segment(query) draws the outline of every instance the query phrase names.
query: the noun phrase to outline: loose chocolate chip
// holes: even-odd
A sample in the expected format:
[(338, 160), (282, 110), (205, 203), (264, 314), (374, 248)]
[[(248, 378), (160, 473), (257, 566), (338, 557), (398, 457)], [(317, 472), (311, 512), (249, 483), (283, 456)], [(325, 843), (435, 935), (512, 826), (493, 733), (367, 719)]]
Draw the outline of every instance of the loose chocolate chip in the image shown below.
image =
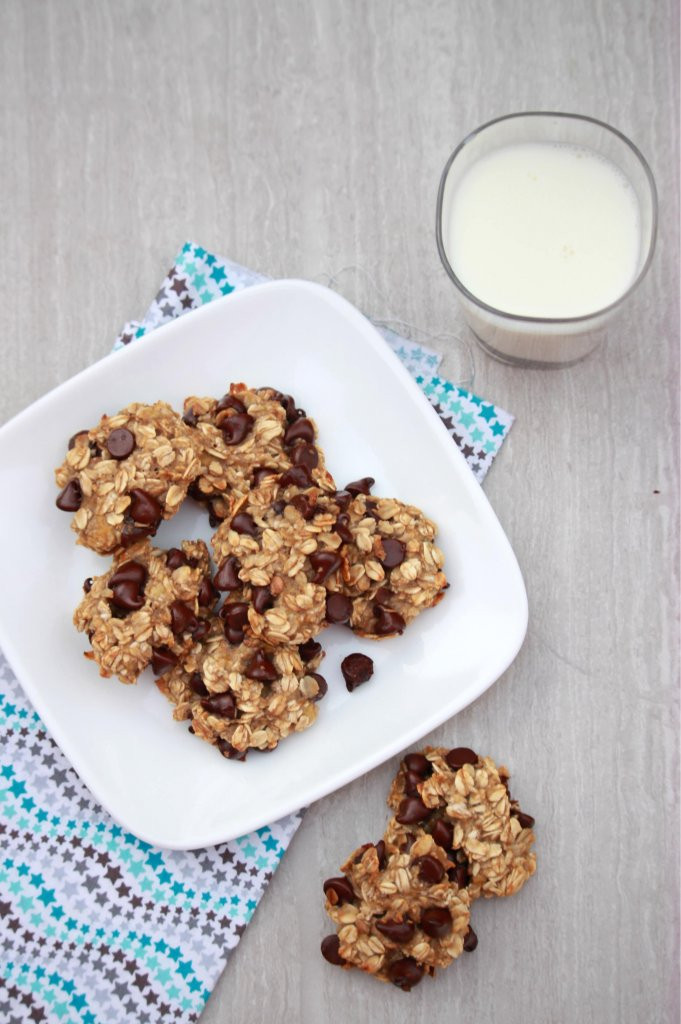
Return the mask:
[(341, 511), (345, 512), (352, 501), (352, 494), (346, 489), (344, 490), (336, 491), (333, 496), (334, 500), (340, 507)]
[(445, 760), (449, 767), (454, 770), (458, 770), (466, 764), (475, 764), (477, 761), (477, 754), (469, 748), (462, 747), (451, 749), (445, 756)]
[(293, 506), (297, 510), (304, 520), (308, 521), (314, 517), (316, 509), (315, 503), (310, 501), (307, 495), (299, 494), (292, 497), (288, 503)]
[(279, 481), (279, 485), (284, 488), (292, 485), (303, 488), (309, 486), (311, 482), (310, 472), (306, 467), (302, 466), (293, 466), (280, 476)]
[(353, 539), (353, 535), (349, 527), (350, 520), (348, 514), (341, 512), (338, 516), (333, 528), (334, 532), (336, 532), (344, 543), (351, 543)]
[(453, 839), (453, 827), (450, 823), (446, 822), (441, 819), (437, 819), (431, 831), (431, 835), (435, 843), (446, 850), (451, 850)]
[(410, 771), (406, 771), (404, 775), (404, 791), (406, 795), (415, 796), (419, 796), (418, 785), (423, 782), (422, 776), (415, 772)]
[(191, 635), (194, 641), (198, 643), (205, 639), (209, 634), (211, 627), (210, 621), (206, 619), (201, 620), (196, 620), (196, 625), (191, 630)]
[(242, 512), (234, 516), (230, 524), (231, 528), (242, 535), (257, 536), (258, 528), (252, 516), (246, 512)]
[(429, 777), (432, 773), (432, 766), (430, 761), (422, 754), (417, 752), (413, 752), (406, 755), (404, 759), (404, 765), (408, 771), (416, 773), (423, 778)]
[(219, 613), (221, 618), (230, 626), (235, 629), (242, 629), (248, 623), (248, 604), (245, 602), (233, 602), (224, 604)]
[(270, 589), (268, 586), (262, 586), (260, 587), (253, 587), (252, 595), (253, 607), (258, 614), (262, 614), (272, 606), (274, 602), (274, 598)]
[(415, 863), (418, 867), (420, 878), (429, 884), (437, 884), (444, 877), (445, 869), (438, 859), (430, 855), (425, 855), (416, 859)]
[(424, 970), (423, 966), (411, 957), (407, 957), (395, 961), (388, 967), (388, 975), (391, 982), (403, 991), (410, 991), (412, 987), (419, 983), (423, 976)]
[(386, 849), (384, 840), (379, 840), (375, 845), (377, 853), (379, 869), (384, 869), (386, 862)]
[(352, 613), (352, 603), (350, 599), (344, 595), (339, 593), (332, 593), (327, 595), (326, 602), (326, 620), (331, 623), (336, 624), (340, 624), (348, 622)]
[(311, 421), (306, 418), (298, 418), (289, 425), (284, 436), (284, 445), (288, 446), (292, 445), (295, 441), (301, 441), (305, 443), (310, 443), (314, 441), (315, 435), (314, 427)]
[(320, 674), (315, 672), (306, 673), (318, 683), (318, 693), (312, 698), (313, 702), (318, 702), (325, 696), (328, 691), (328, 685), (326, 679)]
[(106, 441), (106, 446), (111, 456), (116, 460), (121, 460), (129, 456), (136, 447), (136, 443), (134, 435), (131, 431), (126, 428), (122, 427), (114, 430), (110, 433)]
[(205, 576), (202, 580), (198, 592), (198, 603), (200, 607), (209, 607), (217, 600), (218, 594), (209, 577)]
[(147, 578), (147, 570), (144, 564), (131, 560), (120, 565), (116, 570), (109, 578), (108, 584), (111, 589), (113, 589), (122, 583), (133, 583), (141, 588), (145, 585)]
[(246, 413), (246, 405), (237, 398), (229, 393), (226, 393), (219, 401), (215, 409), (215, 414), (230, 409), (234, 410), (238, 413)]
[(144, 604), (144, 596), (140, 593), (139, 584), (129, 581), (123, 581), (110, 588), (113, 590), (113, 595), (110, 600), (110, 604), (123, 611), (130, 611), (139, 610)]
[(376, 634), (381, 636), (395, 634), (401, 634), (406, 627), (405, 619), (397, 612), (376, 604), (374, 605), (375, 621), (375, 630)]
[(244, 673), (247, 677), (257, 681), (266, 683), (273, 682), (280, 678), (280, 674), (269, 657), (261, 650), (257, 650), (244, 669)]
[(383, 559), (379, 560), (384, 569), (391, 569), (401, 564), (404, 560), (406, 552), (406, 545), (402, 542), (394, 538), (381, 538), (381, 542), (385, 553)]
[(332, 934), (327, 936), (322, 940), (321, 947), (321, 953), (325, 960), (334, 965), (342, 966), (345, 962), (339, 951), (340, 941), (337, 934)]
[(426, 909), (421, 915), (420, 922), (421, 929), (428, 935), (433, 938), (437, 938), (441, 939), (447, 936), (452, 931), (452, 920), (451, 915), (447, 909), (436, 907)]
[(217, 744), (218, 749), (222, 756), (228, 759), (242, 762), (246, 760), (247, 750), (239, 750), (233, 746), (226, 740), (218, 737)]
[(313, 639), (311, 639), (306, 642), (299, 645), (298, 650), (300, 657), (304, 663), (308, 663), (321, 654), (322, 650), (321, 644)]
[(188, 426), (192, 427), (196, 427), (198, 420), (197, 415), (191, 407), (182, 417), (183, 422)]
[(478, 937), (470, 925), (469, 928), (464, 938), (463, 949), (467, 952), (472, 952), (477, 948), (478, 942)]
[(155, 675), (159, 675), (164, 673), (177, 664), (179, 658), (169, 648), (164, 646), (157, 648), (152, 648), (152, 654), (151, 667)]
[(415, 927), (414, 923), (408, 920), (400, 921), (388, 919), (376, 921), (376, 927), (378, 931), (391, 941), (397, 943), (402, 944), (410, 941), (413, 936), (415, 931)]
[(278, 473), (277, 468), (265, 467), (256, 467), (252, 472), (252, 476), (251, 480), (253, 488), (257, 488), (263, 481), (265, 479)]
[(233, 446), (241, 443), (251, 431), (255, 421), (248, 413), (243, 412), (239, 412), (234, 415), (227, 417), (220, 425), (220, 429), (222, 433), (224, 442), (228, 446)]
[(303, 443), (294, 446), (291, 453), (291, 459), (294, 465), (298, 466), (302, 465), (311, 470), (317, 467), (319, 460), (318, 450), (314, 445)]
[(188, 685), (192, 692), (198, 696), (203, 697), (208, 696), (209, 692), (203, 681), (201, 674), (197, 671), (191, 675), (188, 681)]
[(209, 696), (201, 701), (201, 705), (204, 710), (210, 714), (220, 717), (231, 719), (235, 719), (237, 712), (236, 703), (232, 692), (222, 692)]
[(516, 817), (522, 829), (527, 829), (532, 828), (535, 824), (535, 819), (531, 816), (519, 810), (511, 810), (512, 815)]
[(187, 564), (187, 558), (181, 549), (175, 548), (170, 548), (166, 554), (166, 567), (172, 571), (180, 567)]
[(399, 806), (399, 810), (396, 816), (396, 821), (401, 824), (411, 824), (423, 821), (429, 816), (430, 810), (419, 797), (406, 797), (401, 802)]
[(171, 622), (171, 626), (172, 632), (176, 635), (188, 630), (192, 631), (198, 626), (198, 621), (192, 609), (184, 602), (178, 599), (172, 602), (170, 606)]
[(375, 482), (374, 478), (368, 477), (362, 478), (347, 484), (344, 489), (350, 493), (353, 498), (360, 494), (367, 495), (371, 493), (371, 488)]
[(214, 587), (219, 591), (230, 591), (238, 589), (241, 585), (238, 574), (241, 567), (239, 562), (236, 556), (230, 555), (222, 564), (214, 577), (213, 582)]
[(376, 593), (374, 597), (374, 604), (384, 607), (388, 607), (392, 593), (387, 587), (381, 587)]
[(321, 584), (326, 580), (341, 566), (342, 562), (341, 556), (337, 552), (329, 551), (323, 551), (319, 552), (315, 552), (309, 555), (310, 564), (315, 574), (312, 580), (313, 584)]
[(233, 646), (239, 646), (244, 640), (245, 635), (243, 630), (232, 627), (227, 623), (224, 624), (224, 634), (229, 644)]
[[(334, 905), (355, 901), (355, 893), (351, 883), (345, 876), (328, 878), (323, 884), (323, 891)], [(330, 891), (334, 893), (335, 898), (329, 895)]]
[(366, 655), (361, 653), (354, 653), (345, 657), (341, 664), (341, 669), (348, 691), (351, 692), (360, 685), (366, 682), (372, 677), (374, 668), (372, 659)]
[(84, 429), (78, 431), (72, 435), (69, 439), (68, 444), (68, 450), (72, 450), (75, 445), (78, 438), (88, 434), (88, 430)]
[(144, 526), (156, 527), (162, 518), (162, 508), (156, 498), (147, 492), (138, 488), (136, 488), (130, 491), (131, 503), (127, 511), (130, 517), (135, 523)]
[(72, 512), (77, 510), (81, 507), (83, 497), (80, 485), (77, 480), (71, 480), (66, 484), (57, 497), (55, 504), (60, 510)]
[(93, 582), (93, 578), (85, 578), (83, 585), (83, 590), (86, 594), (90, 592)]

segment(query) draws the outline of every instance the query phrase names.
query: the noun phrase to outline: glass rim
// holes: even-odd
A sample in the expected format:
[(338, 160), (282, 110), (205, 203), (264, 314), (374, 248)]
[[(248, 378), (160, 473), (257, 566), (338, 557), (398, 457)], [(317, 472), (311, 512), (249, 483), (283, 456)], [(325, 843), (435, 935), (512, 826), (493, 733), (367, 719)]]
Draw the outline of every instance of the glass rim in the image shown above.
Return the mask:
[[(587, 115), (553, 111), (528, 111), (508, 114), (489, 120), (466, 135), (456, 147), (447, 160), (441, 176), (438, 190), (436, 210), (436, 239), (439, 256), (447, 274), (462, 294), (478, 307), (503, 319), (536, 324), (576, 324), (592, 320), (617, 309), (639, 285), (650, 267), (656, 246), (658, 214), (658, 196), (654, 177), (651, 168), (640, 150), (625, 134), (607, 123)], [(508, 120), (535, 117), (553, 117), (585, 122), (599, 126), (619, 138), (633, 153), (642, 167), (650, 188), (652, 203), (652, 219), (648, 251), (641, 269), (627, 289), (613, 302), (590, 313), (571, 317), (539, 317), (507, 312), (485, 302), (467, 288), (453, 270), (446, 254), (442, 234), (442, 211), (445, 186), (451, 168), (458, 155), (479, 135), (490, 127)]]

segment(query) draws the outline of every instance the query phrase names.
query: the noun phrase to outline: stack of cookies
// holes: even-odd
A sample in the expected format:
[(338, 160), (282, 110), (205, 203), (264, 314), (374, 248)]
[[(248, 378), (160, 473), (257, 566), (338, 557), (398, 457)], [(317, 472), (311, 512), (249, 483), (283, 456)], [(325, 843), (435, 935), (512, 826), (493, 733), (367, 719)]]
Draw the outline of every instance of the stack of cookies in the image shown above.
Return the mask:
[[(447, 587), (441, 552), (435, 544), (436, 528), (419, 509), (395, 499), (371, 496), (372, 478), (362, 478), (339, 490), (325, 464), (314, 422), (289, 394), (234, 383), (221, 399), (187, 397), (181, 416), (165, 403), (131, 405), (72, 437), (64, 461), (56, 471), (58, 508), (74, 513), (72, 524), (79, 543), (112, 560), (104, 574), (84, 581), (84, 596), (73, 617), (77, 629), (87, 634), (100, 673), (131, 684), (150, 665), (160, 690), (172, 701), (176, 719), (189, 721), (191, 732), (215, 745), (225, 757), (243, 760), (249, 749), (272, 750), (283, 737), (312, 725), (328, 685), (317, 671), (324, 654), (316, 637), (330, 624), (344, 625), (360, 636), (375, 639), (400, 635), (419, 612), (438, 603)], [(202, 504), (215, 531), (211, 541), (214, 564), (203, 540), (188, 541), (166, 551), (150, 540), (188, 497)]]

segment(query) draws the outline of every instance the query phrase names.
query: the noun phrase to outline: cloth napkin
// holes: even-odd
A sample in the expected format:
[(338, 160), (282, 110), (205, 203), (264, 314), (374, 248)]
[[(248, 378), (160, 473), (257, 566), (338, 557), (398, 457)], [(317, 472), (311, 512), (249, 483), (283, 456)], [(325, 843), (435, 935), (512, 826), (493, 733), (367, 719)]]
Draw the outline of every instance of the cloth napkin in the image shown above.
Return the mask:
[[(208, 850), (181, 852), (156, 849), (122, 829), (99, 807), (47, 732), (0, 651), (0, 1022), (59, 1022), (63, 1024), (188, 1024), (198, 1017), (302, 819), (302, 810), (250, 834)], [(381, 326), (384, 338), (425, 392), (479, 481), (484, 477), (514, 420), (510, 414), (436, 374), (441, 356)], [(128, 322), (114, 347), (135, 343), (160, 324), (214, 299), (267, 279), (188, 241), (183, 247), (143, 320)]]

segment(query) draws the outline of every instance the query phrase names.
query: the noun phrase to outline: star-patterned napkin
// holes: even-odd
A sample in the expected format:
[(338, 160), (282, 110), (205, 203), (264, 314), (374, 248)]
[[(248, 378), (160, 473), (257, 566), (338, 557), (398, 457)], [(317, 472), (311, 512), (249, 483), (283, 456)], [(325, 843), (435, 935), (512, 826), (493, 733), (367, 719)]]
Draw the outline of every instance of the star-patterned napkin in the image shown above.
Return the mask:
[[(302, 811), (233, 841), (203, 851), (181, 852), (156, 849), (122, 829), (97, 805), (28, 702), (4, 657), (0, 655), (0, 1024), (55, 1022), (70, 1024), (188, 1024), (198, 1018), (228, 958), (244, 930), (302, 818)], [(513, 416), (437, 375), (440, 356), (377, 324), (389, 344), (419, 384), (481, 481), (512, 424)], [(126, 324), (115, 347), (132, 343), (166, 321), (215, 298), (267, 279), (191, 243), (185, 244), (144, 319)]]

